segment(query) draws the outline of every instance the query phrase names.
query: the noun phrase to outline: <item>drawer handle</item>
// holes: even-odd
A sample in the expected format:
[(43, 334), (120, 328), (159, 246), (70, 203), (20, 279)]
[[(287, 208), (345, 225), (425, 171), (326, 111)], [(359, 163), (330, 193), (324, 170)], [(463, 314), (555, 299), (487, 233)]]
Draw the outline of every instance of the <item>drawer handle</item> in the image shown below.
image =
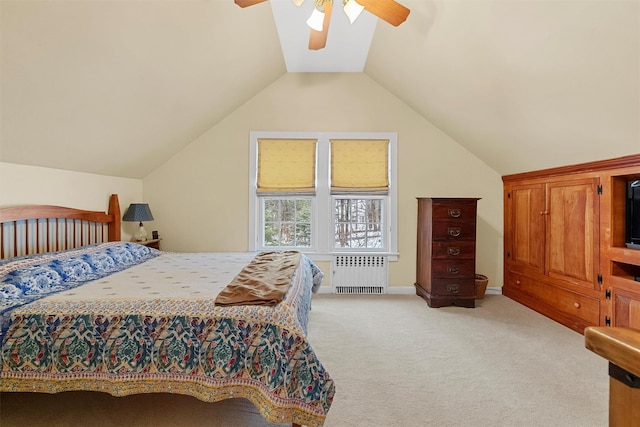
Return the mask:
[(449, 227), (448, 230), (448, 234), (453, 237), (457, 237), (460, 236), (461, 232), (461, 229), (457, 227)]
[(448, 209), (448, 212), (449, 216), (454, 217), (452, 218), (457, 218), (461, 216), (461, 210), (459, 209)]
[(460, 252), (461, 252), (459, 247), (449, 247), (447, 250), (448, 254), (454, 256), (456, 256), (460, 254)]
[(447, 291), (452, 294), (456, 294), (459, 293), (459, 285), (457, 284), (451, 284), (447, 285)]
[(454, 266), (449, 266), (447, 267), (447, 271), (452, 274), (458, 274), (459, 272), (459, 268), (457, 266), (453, 265)]
[(575, 309), (576, 308), (580, 308), (580, 303), (576, 302), (574, 304)]

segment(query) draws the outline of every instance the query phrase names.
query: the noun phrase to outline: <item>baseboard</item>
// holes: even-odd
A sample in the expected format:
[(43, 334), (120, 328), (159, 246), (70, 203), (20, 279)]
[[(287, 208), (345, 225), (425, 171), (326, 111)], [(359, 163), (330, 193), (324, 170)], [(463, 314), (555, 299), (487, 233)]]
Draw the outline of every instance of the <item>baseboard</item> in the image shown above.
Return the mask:
[[(387, 294), (403, 295), (410, 294), (415, 294), (415, 287), (411, 286), (394, 286), (387, 288)], [(502, 295), (502, 287), (487, 287), (485, 294), (493, 294)]]
[(393, 286), (387, 288), (387, 292), (386, 293), (390, 295), (415, 295), (416, 291), (415, 287), (413, 286)]

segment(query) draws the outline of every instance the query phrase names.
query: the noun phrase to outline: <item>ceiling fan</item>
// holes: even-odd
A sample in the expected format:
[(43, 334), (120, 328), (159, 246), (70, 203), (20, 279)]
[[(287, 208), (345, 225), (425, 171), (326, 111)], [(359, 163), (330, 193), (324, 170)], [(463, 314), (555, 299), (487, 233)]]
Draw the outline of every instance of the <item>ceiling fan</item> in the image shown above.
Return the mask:
[[(395, 26), (399, 25), (405, 21), (410, 13), (409, 9), (394, 0), (335, 0), (343, 2), (343, 9), (352, 23), (358, 17), (362, 10), (366, 10), (381, 19)], [(309, 43), (309, 49), (314, 50), (322, 49), (326, 46), (326, 42), (333, 5), (333, 0), (314, 0), (315, 4), (313, 12), (307, 23), (311, 28)], [(268, 0), (235, 0), (235, 3), (242, 8), (261, 3)], [(292, 0), (296, 6), (300, 6), (304, 0)]]

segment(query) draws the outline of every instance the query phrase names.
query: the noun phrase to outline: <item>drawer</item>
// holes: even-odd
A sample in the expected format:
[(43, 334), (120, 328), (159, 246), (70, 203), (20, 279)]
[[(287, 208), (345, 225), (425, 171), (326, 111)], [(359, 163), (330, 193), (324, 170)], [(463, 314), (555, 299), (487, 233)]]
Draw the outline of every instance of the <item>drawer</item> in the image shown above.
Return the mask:
[(440, 259), (432, 261), (432, 278), (473, 278), (475, 281), (475, 260), (472, 259), (468, 260), (445, 260)]
[(471, 221), (475, 222), (476, 218), (476, 203), (468, 204), (456, 204), (438, 203), (434, 203), (432, 208), (433, 212), (433, 218), (436, 220), (452, 219), (466, 221)]
[(445, 241), (434, 241), (432, 244), (432, 258), (437, 259), (475, 259), (475, 241), (461, 241), (457, 242)]
[(433, 279), (431, 285), (431, 296), (459, 296), (463, 297), (467, 296), (472, 297), (475, 295), (475, 278), (467, 278), (463, 279)]
[(452, 241), (463, 240), (471, 241), (475, 242), (476, 228), (475, 222), (471, 223), (458, 221), (437, 221), (433, 223), (432, 235), (432, 239), (441, 241), (446, 240)]
[(600, 301), (596, 298), (590, 297), (570, 290), (534, 280), (526, 277), (511, 273), (508, 279), (507, 285), (520, 293), (524, 293), (553, 309), (583, 320), (592, 325), (599, 325)]

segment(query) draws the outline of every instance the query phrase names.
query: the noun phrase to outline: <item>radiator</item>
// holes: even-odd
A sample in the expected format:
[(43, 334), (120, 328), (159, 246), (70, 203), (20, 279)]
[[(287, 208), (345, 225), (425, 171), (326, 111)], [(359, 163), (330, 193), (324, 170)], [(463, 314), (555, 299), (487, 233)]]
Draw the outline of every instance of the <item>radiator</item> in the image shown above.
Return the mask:
[(387, 257), (382, 255), (342, 255), (333, 257), (331, 268), (332, 273), (331, 282), (333, 292), (339, 294), (385, 294), (388, 286), (388, 268)]

